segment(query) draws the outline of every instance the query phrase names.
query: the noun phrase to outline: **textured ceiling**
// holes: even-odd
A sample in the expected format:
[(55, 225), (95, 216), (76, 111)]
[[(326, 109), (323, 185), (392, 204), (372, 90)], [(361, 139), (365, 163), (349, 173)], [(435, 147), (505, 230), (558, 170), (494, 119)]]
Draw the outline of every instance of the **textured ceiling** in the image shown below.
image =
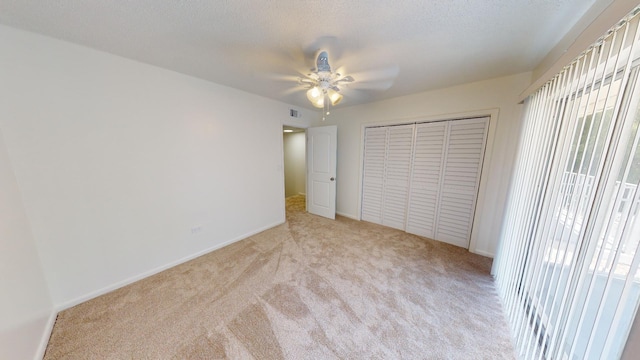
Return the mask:
[[(311, 107), (294, 78), (313, 67), (313, 55), (321, 47), (328, 50), (332, 67), (357, 79), (344, 91), (346, 97), (340, 107), (369, 102), (474, 81), (532, 70), (554, 45), (597, 0), (322, 0), (118, 0), (68, 0), (62, 1), (0, 0), (0, 23), (76, 43), (304, 107)], [(390, 84), (362, 81), (395, 76), (392, 86), (386, 90), (362, 89)]]

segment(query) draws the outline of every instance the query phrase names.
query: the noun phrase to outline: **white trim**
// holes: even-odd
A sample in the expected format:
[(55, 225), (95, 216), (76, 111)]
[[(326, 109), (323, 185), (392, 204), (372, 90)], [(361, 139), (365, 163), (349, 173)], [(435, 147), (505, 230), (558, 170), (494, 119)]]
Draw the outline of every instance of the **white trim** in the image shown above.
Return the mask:
[(180, 259), (144, 272), (100, 289), (66, 302), (55, 307), (56, 312), (62, 311), (84, 302), (105, 294), (148, 277), (201, 256), (257, 234), (285, 223), (285, 221), (279, 221), (279, 222), (266, 226), (224, 242), (205, 249), (190, 255), (184, 257)]
[(497, 126), (497, 122), (499, 117), (499, 109), (495, 108), (488, 114), (483, 116), (489, 116), (488, 132), (486, 136), (484, 154), (481, 171), (475, 207), (473, 223), (471, 231), (469, 246), (469, 251), (475, 253), (488, 253), (477, 248), (478, 240), (478, 231), (476, 230), (478, 225), (483, 223), (482, 216), (485, 215), (485, 210), (477, 208), (480, 204), (484, 206), (486, 199), (485, 193), (488, 185), (487, 177), (489, 172), (486, 170), (491, 168), (491, 164)]
[[(298, 128), (301, 129), (306, 129), (310, 127), (310, 124), (304, 123), (300, 123), (295, 120), (292, 120), (295, 118), (288, 118), (282, 121), (282, 125), (281, 127), (285, 126)], [(301, 110), (297, 109), (296, 109), (300, 114)], [(301, 121), (299, 120), (297, 120), (297, 121)]]
[[(282, 210), (281, 217), (286, 220), (286, 205), (285, 201), (286, 197), (285, 180), (285, 172), (284, 159), (285, 155), (284, 150), (284, 133), (282, 130), (285, 126), (289, 127), (293, 127), (301, 129), (305, 129), (305, 139), (306, 137), (306, 130), (311, 126), (308, 124), (301, 124), (295, 122), (294, 118), (285, 118), (282, 122), (279, 128), (279, 131), (281, 135), (281, 140), (279, 145), (280, 149), (281, 157), (280, 155), (281, 162), (278, 166), (280, 171), (282, 187), (282, 201), (281, 199)], [(305, 158), (305, 176), (307, 175), (306, 162), (306, 155)], [(301, 113), (301, 109), (294, 109), (300, 113)], [(305, 180), (305, 190), (306, 188), (306, 178)], [(299, 194), (303, 195), (302, 193)], [(306, 138), (305, 141), (306, 144)]]
[(495, 256), (495, 254), (493, 253), (481, 250), (468, 250), (472, 253), (483, 256), (491, 258), (494, 258)]
[(365, 136), (365, 132), (367, 127), (366, 124), (362, 124), (361, 127), (360, 137), (359, 142), (360, 140), (359, 163), (359, 171), (358, 169), (359, 174), (358, 179), (359, 179), (357, 187), (357, 198), (358, 196), (357, 205), (357, 213), (355, 219), (361, 222), (362, 218), (362, 196), (363, 186), (364, 166)]
[(444, 113), (432, 115), (421, 115), (402, 118), (388, 119), (380, 121), (364, 123), (360, 124), (364, 135), (364, 128), (400, 125), (418, 123), (437, 121), (444, 121), (491, 116), (497, 116), (499, 112), (499, 108), (485, 108), (487, 109), (469, 110), (471, 111), (452, 113)]
[(56, 321), (57, 317), (58, 311), (52, 311), (49, 315), (45, 329), (43, 330), (43, 334), (40, 343), (36, 352), (34, 356), (34, 360), (41, 360), (44, 356)]
[(336, 212), (336, 215), (342, 216), (348, 218), (358, 221), (362, 221), (361, 220), (359, 217), (352, 214), (349, 214), (341, 212)]

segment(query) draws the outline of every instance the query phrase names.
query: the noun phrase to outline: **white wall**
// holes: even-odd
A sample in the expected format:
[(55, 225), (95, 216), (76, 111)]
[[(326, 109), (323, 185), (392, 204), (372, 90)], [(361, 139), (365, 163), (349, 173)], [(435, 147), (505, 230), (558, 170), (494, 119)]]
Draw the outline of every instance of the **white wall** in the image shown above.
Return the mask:
[[(530, 72), (516, 75), (478, 82), (401, 97), (366, 105), (334, 108), (331, 115), (323, 124), (328, 125), (336, 124), (338, 129), (337, 212), (342, 215), (359, 219), (359, 203), (362, 142), (362, 125), (378, 123), (383, 124), (400, 123), (425, 119), (445, 119), (468, 114), (480, 115), (494, 113), (497, 118), (492, 120), (493, 143), (488, 144), (483, 173), (484, 192), (480, 196), (477, 208), (479, 222), (474, 224), (474, 236), (470, 251), (488, 256), (494, 256), (501, 226), (505, 200), (509, 184), (520, 128), (522, 106), (517, 103), (518, 96), (530, 82)], [(348, 104), (348, 99), (345, 95), (344, 105)]]
[(39, 351), (41, 340), (48, 337), (53, 313), (53, 307), (30, 228), (24, 209), (20, 193), (6, 150), (2, 134), (0, 133), (0, 321), (0, 359), (33, 359)]
[[(22, 194), (24, 205), (54, 305), (59, 308), (69, 306), (184, 260), (283, 222), (284, 207), (282, 123), (296, 123), (290, 118), (288, 105), (180, 74), (38, 35), (0, 26), (0, 130), (4, 133), (8, 154)], [(299, 109), (304, 119), (311, 119), (315, 114)]]
[(292, 133), (284, 133), (284, 160), (285, 182), (285, 197), (306, 193), (306, 162), (305, 158), (306, 148), (306, 137), (305, 132), (296, 132)]

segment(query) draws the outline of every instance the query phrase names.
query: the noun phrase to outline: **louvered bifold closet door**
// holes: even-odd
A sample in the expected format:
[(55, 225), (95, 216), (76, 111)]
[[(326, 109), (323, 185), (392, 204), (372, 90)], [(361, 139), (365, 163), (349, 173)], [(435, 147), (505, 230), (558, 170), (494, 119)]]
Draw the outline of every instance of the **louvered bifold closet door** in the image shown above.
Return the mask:
[(364, 165), (362, 199), (362, 220), (368, 221), (403, 230), (405, 230), (406, 214), (409, 186), (413, 140), (414, 124), (394, 126), (369, 128), (365, 129)]
[(365, 128), (363, 182), (362, 199), (362, 220), (380, 224), (382, 223), (384, 184), (384, 171), (386, 152), (387, 128), (380, 127), (374, 128)]
[(473, 220), (484, 154), (486, 134), (490, 118), (477, 118), (473, 119), (457, 120), (448, 122), (448, 130), (446, 140), (443, 171), (441, 180), (442, 184), (438, 209), (438, 216), (435, 239), (468, 248)]
[(438, 201), (441, 184), (445, 138), (447, 127), (447, 122), (436, 122), (432, 123), (424, 123), (416, 125), (416, 130), (412, 177), (411, 180), (406, 231), (410, 233), (435, 239), (435, 230), (437, 219), (437, 213)]
[(405, 230), (406, 217), (412, 154), (414, 127), (416, 125), (409, 125), (393, 126), (389, 128), (385, 166), (385, 175), (383, 205), (383, 215), (382, 224), (397, 229)]

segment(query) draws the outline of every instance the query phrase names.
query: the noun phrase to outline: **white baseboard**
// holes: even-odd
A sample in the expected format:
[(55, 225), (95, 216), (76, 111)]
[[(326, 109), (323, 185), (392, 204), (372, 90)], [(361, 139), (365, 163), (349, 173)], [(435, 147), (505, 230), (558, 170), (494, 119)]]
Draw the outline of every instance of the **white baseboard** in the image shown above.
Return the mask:
[(279, 222), (265, 226), (235, 238), (213, 246), (155, 268), (105, 287), (61, 304), (56, 305), (56, 314), (61, 311), (65, 310), (79, 304), (115, 290), (163, 271), (191, 260), (226, 246), (282, 224), (285, 222), (280, 220)]
[(42, 360), (44, 356), (54, 327), (58, 312), (54, 310), (50, 314), (45, 328), (36, 353), (33, 360)]
[(495, 254), (488, 252), (480, 250), (472, 250), (470, 249), (469, 251), (476, 254), (491, 258), (494, 258), (495, 256)]
[[(473, 253), (483, 256), (488, 257), (493, 259), (496, 255), (493, 253), (481, 250), (473, 250), (469, 249), (470, 252)], [(340, 212), (336, 212), (336, 214), (345, 217), (358, 221), (362, 221), (359, 217), (352, 214), (349, 214)]]
[(357, 216), (350, 214), (340, 212), (336, 212), (336, 214), (341, 216), (349, 218), (355, 220), (360, 221), (361, 219)]

